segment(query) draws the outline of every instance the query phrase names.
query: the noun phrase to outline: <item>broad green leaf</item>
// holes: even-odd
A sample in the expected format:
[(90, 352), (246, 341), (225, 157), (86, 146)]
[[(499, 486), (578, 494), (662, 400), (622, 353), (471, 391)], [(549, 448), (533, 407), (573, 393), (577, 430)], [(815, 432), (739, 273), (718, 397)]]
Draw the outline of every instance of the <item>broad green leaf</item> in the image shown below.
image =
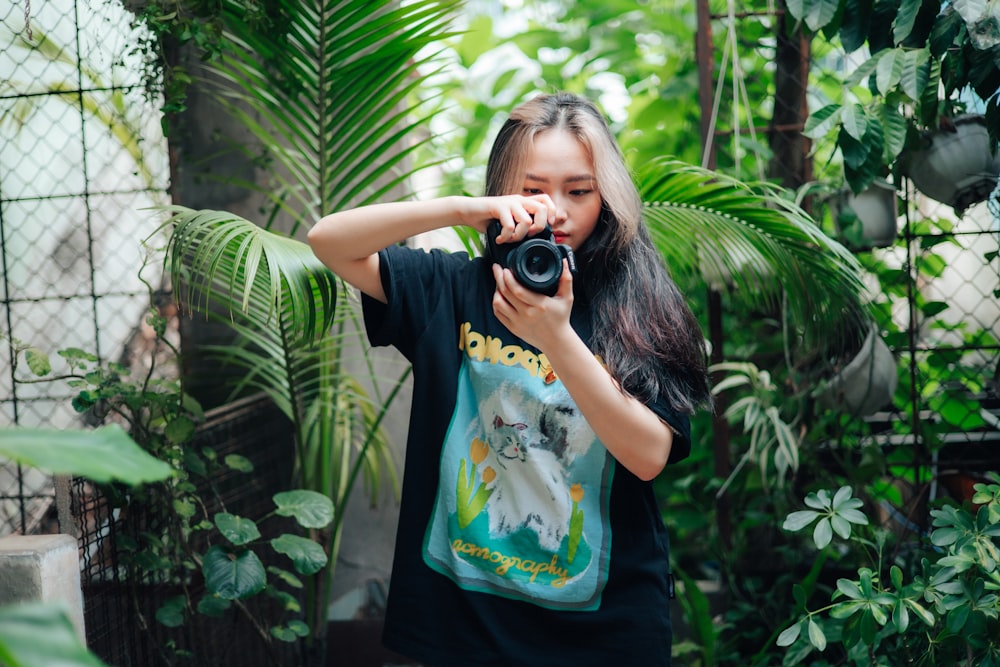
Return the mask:
[(895, 106), (886, 106), (881, 108), (881, 119), (884, 140), (883, 149), (883, 159), (888, 163), (894, 162), (905, 146), (907, 131), (907, 120)]
[(172, 597), (165, 601), (155, 613), (155, 617), (158, 622), (167, 627), (178, 627), (184, 624), (185, 620), (186, 600), (186, 596), (180, 595)]
[(223, 616), (225, 612), (232, 606), (232, 602), (212, 594), (205, 594), (199, 601), (197, 605), (197, 611), (204, 615), (215, 618), (219, 618)]
[(845, 106), (842, 116), (842, 125), (846, 132), (859, 143), (863, 141), (868, 130), (868, 118), (865, 109), (860, 104), (854, 103)]
[(112, 424), (91, 430), (66, 430), (13, 427), (0, 428), (0, 455), (56, 474), (72, 474), (102, 483), (114, 480), (133, 485), (162, 480), (172, 475), (173, 471), (168, 464), (153, 457), (140, 448), (118, 424)]
[(214, 517), (214, 523), (224, 537), (235, 546), (242, 546), (252, 542), (260, 537), (260, 533), (255, 522), (246, 518), (227, 513), (217, 513)]
[(196, 425), (192, 420), (185, 416), (178, 416), (170, 419), (164, 428), (164, 435), (171, 444), (178, 445), (187, 442), (194, 434), (196, 430)]
[(875, 75), (876, 88), (880, 94), (884, 96), (899, 83), (903, 65), (901, 57), (902, 55), (901, 51), (897, 49), (887, 49), (879, 54), (876, 69), (876, 77)]
[(306, 528), (324, 528), (334, 519), (334, 509), (332, 501), (326, 496), (315, 491), (303, 490), (294, 490), (273, 495), (274, 502), (277, 506), (276, 513), (281, 516), (294, 517), (299, 524)]
[(803, 134), (808, 137), (814, 139), (818, 139), (824, 137), (840, 120), (842, 113), (842, 106), (839, 104), (831, 104), (823, 107), (811, 114), (807, 119), (803, 130)]
[(37, 377), (43, 377), (47, 375), (51, 372), (51, 364), (48, 356), (43, 352), (36, 348), (28, 348), (25, 352), (25, 360), (30, 371)]
[(0, 606), (0, 660), (8, 667), (40, 667), (47, 666), (72, 667), (107, 667), (105, 663), (87, 649), (78, 636), (65, 607), (57, 603), (28, 603)]
[(899, 83), (902, 90), (912, 101), (920, 100), (928, 82), (928, 69), (926, 65), (930, 57), (930, 53), (927, 48), (903, 51), (902, 64)]
[(276, 551), (289, 557), (292, 561), (297, 572), (307, 575), (314, 574), (322, 569), (327, 563), (327, 555), (320, 545), (309, 539), (295, 535), (285, 534), (270, 541), (272, 546)]
[(893, 21), (893, 41), (897, 44), (903, 43), (910, 35), (922, 4), (922, 0), (901, 0), (899, 8)]
[(203, 557), (202, 570), (205, 580), (206, 588), (209, 592), (227, 600), (243, 599), (259, 593), (266, 587), (266, 573), (260, 560), (253, 552), (245, 549), (232, 550), (216, 545), (208, 549)]

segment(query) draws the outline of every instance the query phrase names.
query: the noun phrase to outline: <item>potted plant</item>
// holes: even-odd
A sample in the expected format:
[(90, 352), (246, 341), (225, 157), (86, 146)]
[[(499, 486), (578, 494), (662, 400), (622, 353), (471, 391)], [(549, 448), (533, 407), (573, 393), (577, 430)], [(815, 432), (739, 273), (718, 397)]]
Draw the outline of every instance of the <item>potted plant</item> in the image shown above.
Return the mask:
[[(999, 46), (996, 40), (977, 39), (979, 27), (990, 17), (988, 3), (940, 3), (935, 0), (905, 1), (806, 0), (787, 4), (790, 15), (814, 34), (837, 35), (847, 54), (860, 53), (865, 46), (871, 55), (845, 77), (841, 99), (833, 99), (812, 113), (806, 122), (805, 133), (815, 139), (836, 132), (836, 146), (842, 155), (845, 176), (853, 192), (859, 193), (874, 180), (899, 171), (898, 159), (905, 152), (922, 150), (927, 134), (949, 126), (965, 107), (982, 104), (988, 139), (986, 146), (992, 156), (1000, 135), (1000, 108), (995, 97), (1000, 85)], [(955, 208), (967, 206), (988, 196), (981, 187), (963, 192)]]
[(987, 199), (996, 187), (1000, 170), (1000, 153), (994, 140), (990, 137), (985, 116), (977, 114), (961, 114), (949, 120), (943, 119), (939, 129), (922, 132), (920, 145), (903, 153), (900, 160), (901, 173), (909, 178), (920, 192), (933, 199), (953, 207), (959, 216), (970, 205)]
[(863, 190), (856, 194), (848, 187), (841, 188), (830, 198), (829, 203), (836, 228), (847, 238), (850, 246), (859, 248), (886, 247), (893, 244), (897, 235), (898, 201), (896, 187), (891, 183), (883, 179), (875, 179)]
[(875, 327), (871, 327), (868, 331), (857, 353), (820, 387), (818, 394), (818, 400), (821, 406), (830, 409), (840, 409), (853, 416), (861, 416), (868, 415), (891, 403), (897, 384), (897, 366), (895, 358)]

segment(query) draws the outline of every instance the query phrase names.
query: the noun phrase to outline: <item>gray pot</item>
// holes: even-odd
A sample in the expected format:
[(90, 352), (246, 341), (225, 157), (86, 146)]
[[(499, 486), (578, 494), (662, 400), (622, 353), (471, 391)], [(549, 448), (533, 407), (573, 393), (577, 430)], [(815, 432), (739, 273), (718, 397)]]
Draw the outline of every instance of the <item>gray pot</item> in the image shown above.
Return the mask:
[(1000, 170), (1000, 152), (994, 152), (984, 116), (975, 114), (963, 114), (952, 119), (953, 129), (943, 129), (925, 134), (923, 148), (903, 154), (900, 164), (903, 174), (910, 178), (919, 191), (932, 199), (952, 206), (959, 215), (969, 206), (987, 199), (996, 187)]
[(829, 409), (839, 409), (856, 416), (862, 416), (872, 414), (892, 401), (898, 380), (896, 359), (875, 328), (871, 328), (857, 355), (821, 388), (818, 398), (820, 405)]

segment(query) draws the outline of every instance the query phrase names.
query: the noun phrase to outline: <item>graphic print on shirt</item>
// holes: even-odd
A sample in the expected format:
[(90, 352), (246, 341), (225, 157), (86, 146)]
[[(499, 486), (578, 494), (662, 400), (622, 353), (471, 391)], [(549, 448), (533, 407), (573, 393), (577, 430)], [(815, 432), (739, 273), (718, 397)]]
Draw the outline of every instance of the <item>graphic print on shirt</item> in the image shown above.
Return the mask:
[(425, 559), (430, 567), (448, 576), (465, 589), (498, 594), (556, 609), (581, 610), (597, 608), (606, 579), (611, 535), (608, 525), (608, 507), (613, 462), (559, 380), (553, 376), (543, 356), (472, 331), (466, 323), (460, 340), (465, 355), (460, 371), (456, 406), (442, 451), (438, 495), (425, 538)]

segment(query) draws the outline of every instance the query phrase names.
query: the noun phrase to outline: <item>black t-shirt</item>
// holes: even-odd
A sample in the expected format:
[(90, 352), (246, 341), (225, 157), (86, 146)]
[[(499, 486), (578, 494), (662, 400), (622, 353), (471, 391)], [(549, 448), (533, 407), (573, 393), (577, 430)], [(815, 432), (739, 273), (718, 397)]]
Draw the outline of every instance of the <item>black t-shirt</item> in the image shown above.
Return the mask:
[[(372, 345), (394, 345), (413, 365), (414, 386), (400, 512), (384, 635), (387, 647), (435, 667), (506, 666), (670, 665), (669, 543), (651, 487), (614, 461), (597, 439), (542, 354), (509, 332), (492, 313), (493, 278), (485, 261), (458, 254), (393, 247), (380, 252), (381, 277), (388, 304), (363, 298), (366, 328)], [(689, 421), (659, 401), (649, 406), (676, 431), (672, 461), (690, 451)], [(589, 312), (577, 300), (570, 323), (585, 342), (590, 338)]]

